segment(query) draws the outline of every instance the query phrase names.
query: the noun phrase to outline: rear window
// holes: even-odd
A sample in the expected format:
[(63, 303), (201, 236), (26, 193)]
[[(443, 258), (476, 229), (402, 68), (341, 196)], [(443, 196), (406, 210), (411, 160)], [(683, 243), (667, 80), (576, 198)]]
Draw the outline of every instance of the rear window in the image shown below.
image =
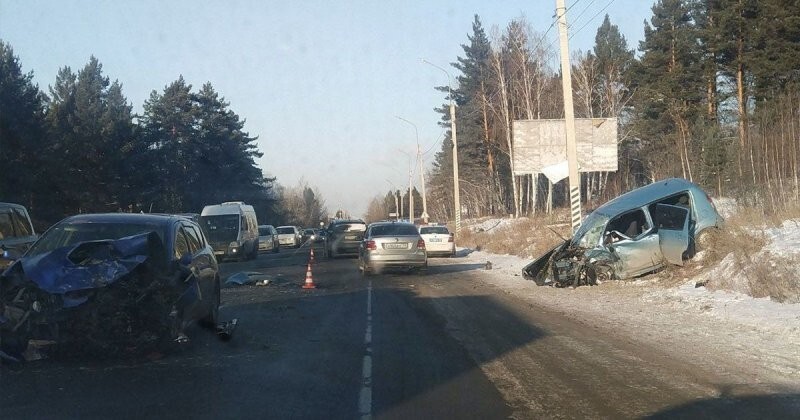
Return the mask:
[(382, 225), (374, 226), (371, 230), (371, 236), (414, 236), (418, 235), (418, 231), (415, 227), (411, 225), (397, 224), (393, 224), (389, 225)]
[(362, 232), (366, 230), (366, 225), (359, 223), (355, 223), (351, 224), (338, 224), (333, 226), (332, 231), (337, 233), (348, 232)]
[(449, 232), (447, 228), (442, 226), (436, 226), (432, 227), (421, 227), (420, 230), (420, 234), (449, 234)]

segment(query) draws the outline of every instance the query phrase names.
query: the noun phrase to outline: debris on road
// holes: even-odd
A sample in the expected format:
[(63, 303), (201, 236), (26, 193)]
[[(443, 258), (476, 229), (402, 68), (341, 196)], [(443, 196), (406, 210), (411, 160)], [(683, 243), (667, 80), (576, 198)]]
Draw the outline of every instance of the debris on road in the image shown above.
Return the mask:
[(238, 272), (228, 277), (228, 278), (225, 282), (226, 285), (250, 285), (265, 286), (269, 284), (271, 280), (263, 278), (265, 274), (258, 272)]
[(235, 318), (230, 321), (218, 324), (216, 328), (216, 332), (219, 338), (224, 341), (229, 341), (232, 337), (232, 335), (238, 324), (238, 320), (239, 319)]

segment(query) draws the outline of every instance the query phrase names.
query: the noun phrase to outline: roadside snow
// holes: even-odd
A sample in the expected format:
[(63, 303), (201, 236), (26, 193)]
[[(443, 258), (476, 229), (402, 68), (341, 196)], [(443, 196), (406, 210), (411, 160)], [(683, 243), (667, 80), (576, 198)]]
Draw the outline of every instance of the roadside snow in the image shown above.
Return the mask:
[[(474, 221), (475, 223), (468, 226), (469, 229), (473, 232), (484, 232), (491, 231), (495, 229), (504, 227), (509, 226), (515, 223), (514, 219), (506, 218), (490, 218), (485, 220), (479, 221)], [(465, 224), (469, 223), (468, 220)]]
[[(800, 304), (781, 304), (766, 298), (757, 299), (741, 293), (708, 290), (704, 287), (694, 287), (698, 283), (703, 284), (710, 278), (725, 278), (746, 283), (748, 279), (736, 277), (742, 273), (731, 255), (696, 277), (683, 279), (678, 286), (664, 286), (675, 282), (662, 282), (662, 275), (657, 274), (631, 281), (611, 281), (595, 287), (581, 287), (573, 289), (561, 289), (537, 286), (521, 277), (521, 270), (530, 260), (508, 255), (500, 255), (474, 251), (465, 256), (468, 262), (484, 264), (490, 260), (493, 270), (487, 271), (486, 282), (502, 289), (507, 293), (536, 304), (551, 308), (579, 320), (599, 320), (618, 331), (626, 331), (635, 337), (644, 337), (656, 345), (683, 351), (689, 357), (698, 357), (709, 363), (727, 367), (733, 359), (743, 369), (763, 372), (760, 380), (788, 380), (795, 386), (800, 373)], [(764, 230), (768, 243), (761, 252), (787, 257), (800, 254), (800, 223), (788, 220), (781, 227)], [(800, 267), (792, 268), (800, 274)]]

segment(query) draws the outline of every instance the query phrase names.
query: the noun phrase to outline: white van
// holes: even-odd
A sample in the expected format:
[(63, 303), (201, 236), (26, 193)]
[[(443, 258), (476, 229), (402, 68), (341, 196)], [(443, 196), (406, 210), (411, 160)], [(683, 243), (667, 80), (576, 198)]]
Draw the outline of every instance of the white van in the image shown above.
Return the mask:
[(252, 206), (239, 201), (206, 206), (202, 210), (200, 218), (200, 224), (214, 251), (215, 256), (220, 260), (225, 259), (236, 259), (243, 260), (256, 258), (258, 254), (259, 240), (258, 225), (256, 215)]

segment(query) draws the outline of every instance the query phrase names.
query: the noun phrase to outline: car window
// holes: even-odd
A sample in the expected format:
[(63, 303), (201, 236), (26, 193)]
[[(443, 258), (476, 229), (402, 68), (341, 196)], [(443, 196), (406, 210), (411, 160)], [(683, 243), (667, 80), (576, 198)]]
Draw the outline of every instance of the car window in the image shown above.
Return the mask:
[(611, 232), (615, 231), (629, 238), (633, 239), (638, 237), (643, 233), (650, 229), (650, 227), (644, 212), (642, 209), (638, 209), (619, 216), (611, 220), (608, 224), (606, 231)]
[(192, 226), (184, 225), (183, 228), (187, 238), (190, 251), (194, 254), (198, 252), (199, 250), (203, 248), (202, 240), (199, 236), (198, 232)]
[(683, 230), (684, 224), (688, 209), (683, 207), (675, 206), (663, 205), (656, 208), (655, 219), (659, 229), (666, 230)]
[(0, 239), (9, 238), (15, 237), (13, 225), (11, 219), (11, 214), (8, 212), (0, 212)]
[(270, 235), (270, 232), (268, 228), (266, 227), (262, 227), (258, 229), (259, 231), (259, 236), (266, 236)]
[(177, 229), (176, 234), (174, 246), (174, 258), (179, 259), (185, 254), (189, 253), (189, 246), (182, 227)]
[(280, 234), (293, 234), (295, 233), (295, 229), (291, 227), (281, 227), (277, 228), (277, 233)]
[(449, 234), (449, 232), (447, 228), (442, 226), (430, 226), (426, 227), (421, 227), (420, 230), (420, 234)]
[(30, 224), (27, 217), (21, 210), (15, 208), (11, 210), (12, 221), (13, 222), (16, 235), (21, 237), (24, 236), (29, 236), (33, 234)]
[(414, 236), (418, 235), (418, 231), (415, 227), (411, 225), (399, 224), (389, 224), (385, 225), (378, 225), (371, 228), (370, 236)]
[(362, 232), (366, 230), (366, 225), (361, 223), (355, 223), (351, 224), (345, 223), (341, 223), (343, 224), (338, 224), (334, 225), (330, 231), (334, 233), (339, 233), (355, 231), (358, 232)]

